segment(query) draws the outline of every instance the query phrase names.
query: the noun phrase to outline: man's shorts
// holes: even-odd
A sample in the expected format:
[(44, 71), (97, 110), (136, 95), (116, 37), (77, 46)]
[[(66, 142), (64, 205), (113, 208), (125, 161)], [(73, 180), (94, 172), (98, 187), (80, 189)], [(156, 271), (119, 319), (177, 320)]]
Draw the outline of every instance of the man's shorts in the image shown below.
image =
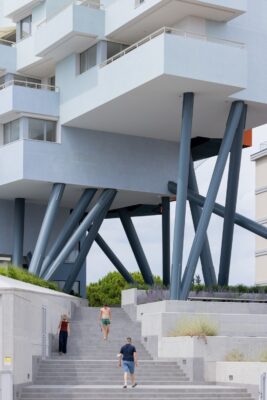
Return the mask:
[(111, 321), (110, 323), (110, 319), (101, 319), (102, 325), (108, 326), (109, 324), (110, 326)]
[(134, 361), (124, 361), (123, 360), (122, 365), (124, 372), (132, 374), (134, 374), (135, 366)]

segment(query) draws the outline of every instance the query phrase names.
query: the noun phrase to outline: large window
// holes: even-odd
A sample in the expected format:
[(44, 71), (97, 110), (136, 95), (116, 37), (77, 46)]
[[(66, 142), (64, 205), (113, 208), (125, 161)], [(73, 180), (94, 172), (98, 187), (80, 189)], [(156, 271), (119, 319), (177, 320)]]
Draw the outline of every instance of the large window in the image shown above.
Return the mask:
[(80, 54), (80, 72), (81, 74), (86, 71), (93, 67), (97, 64), (97, 45), (94, 45), (85, 51)]
[(32, 32), (31, 33), (32, 25), (32, 16), (30, 15), (20, 21), (19, 24), (19, 39), (24, 39), (30, 36)]
[(3, 144), (7, 144), (13, 142), (20, 139), (20, 120), (18, 119), (13, 121), (12, 121), (4, 125), (4, 133)]
[(122, 51), (128, 46), (120, 43), (112, 42), (107, 42), (107, 59), (108, 59), (112, 57)]
[(54, 121), (48, 121), (39, 119), (29, 118), (28, 121), (28, 135), (29, 139), (39, 140), (46, 141), (55, 142), (56, 140), (56, 122)]
[(43, 141), (56, 142), (56, 135), (57, 125), (56, 121), (51, 121), (39, 119), (23, 117), (21, 118), (4, 124), (3, 129), (3, 143), (4, 145), (15, 141), (20, 139), (28, 139), (39, 140)]

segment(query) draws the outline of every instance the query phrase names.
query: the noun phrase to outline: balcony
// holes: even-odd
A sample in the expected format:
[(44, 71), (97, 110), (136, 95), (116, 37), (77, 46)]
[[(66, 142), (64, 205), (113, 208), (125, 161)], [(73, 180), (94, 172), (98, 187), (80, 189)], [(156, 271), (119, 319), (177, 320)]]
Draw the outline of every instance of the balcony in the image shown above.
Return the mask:
[(73, 53), (81, 52), (88, 48), (95, 41), (97, 37), (104, 35), (104, 11), (101, 10), (99, 2), (95, 0), (78, 1), (76, 0), (56, 13), (56, 14), (40, 23), (36, 32), (35, 49), (35, 55), (39, 57), (52, 58), (55, 62)]
[(106, 31), (105, 36), (115, 41), (126, 43), (131, 43), (137, 41), (145, 35), (147, 31), (152, 32), (163, 26), (173, 26), (185, 19), (192, 16), (208, 20), (222, 22), (226, 22), (234, 18), (239, 16), (247, 11), (247, 0), (168, 0), (134, 0), (132, 1), (118, 0), (106, 8)]
[(15, 43), (7, 40), (1, 39), (0, 40), (0, 76), (4, 75), (7, 71), (12, 73), (16, 71), (16, 52)]
[(11, 19), (16, 22), (22, 19), (28, 15), (31, 14), (33, 8), (37, 6), (43, 2), (45, 0), (4, 0), (4, 16)]
[(14, 119), (22, 115), (33, 115), (37, 117), (54, 118), (58, 118), (59, 114), (59, 93), (57, 88), (49, 85), (45, 85), (37, 83), (27, 82), (16, 80), (6, 82), (0, 86), (0, 123), (5, 123)]
[[(171, 140), (177, 140), (180, 116), (178, 111), (182, 93), (189, 91), (196, 93), (196, 122), (194, 135), (207, 137), (222, 137), (227, 116), (229, 96), (246, 87), (247, 83), (247, 52), (245, 46), (241, 43), (221, 39), (168, 28), (162, 28), (107, 60), (100, 67), (98, 72), (94, 69), (76, 77), (70, 76), (64, 79), (69, 82), (69, 89), (73, 97), (61, 105), (62, 124), (84, 128)], [(216, 116), (214, 124), (210, 121), (209, 114)], [(62, 93), (62, 98), (70, 98), (66, 93)], [(97, 86), (92, 86), (93, 79), (97, 82)], [(214, 132), (214, 126), (219, 127)], [(115, 118), (115, 114), (121, 117)], [(164, 103), (164, 114), (162, 109)]]

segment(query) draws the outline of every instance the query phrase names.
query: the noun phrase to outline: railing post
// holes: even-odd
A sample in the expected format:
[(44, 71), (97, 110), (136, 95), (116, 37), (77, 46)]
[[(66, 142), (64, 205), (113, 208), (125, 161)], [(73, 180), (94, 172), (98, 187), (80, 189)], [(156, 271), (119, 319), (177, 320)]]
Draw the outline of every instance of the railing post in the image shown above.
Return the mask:
[(260, 379), (260, 385), (259, 396), (259, 400), (266, 400), (266, 374), (265, 372), (261, 374)]

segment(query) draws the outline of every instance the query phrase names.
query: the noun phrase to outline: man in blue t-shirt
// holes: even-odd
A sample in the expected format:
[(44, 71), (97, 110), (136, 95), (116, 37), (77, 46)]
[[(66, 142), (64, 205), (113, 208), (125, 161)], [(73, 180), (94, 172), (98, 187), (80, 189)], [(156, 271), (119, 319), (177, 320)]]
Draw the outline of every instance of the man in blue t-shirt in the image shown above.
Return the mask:
[(132, 341), (130, 337), (127, 338), (127, 343), (123, 346), (122, 347), (119, 354), (119, 367), (121, 367), (121, 359), (124, 372), (124, 384), (123, 388), (127, 388), (127, 383), (128, 373), (130, 373), (132, 385), (133, 388), (137, 385), (134, 374), (135, 366), (137, 367), (138, 365), (137, 358), (137, 354), (135, 346), (132, 345)]

